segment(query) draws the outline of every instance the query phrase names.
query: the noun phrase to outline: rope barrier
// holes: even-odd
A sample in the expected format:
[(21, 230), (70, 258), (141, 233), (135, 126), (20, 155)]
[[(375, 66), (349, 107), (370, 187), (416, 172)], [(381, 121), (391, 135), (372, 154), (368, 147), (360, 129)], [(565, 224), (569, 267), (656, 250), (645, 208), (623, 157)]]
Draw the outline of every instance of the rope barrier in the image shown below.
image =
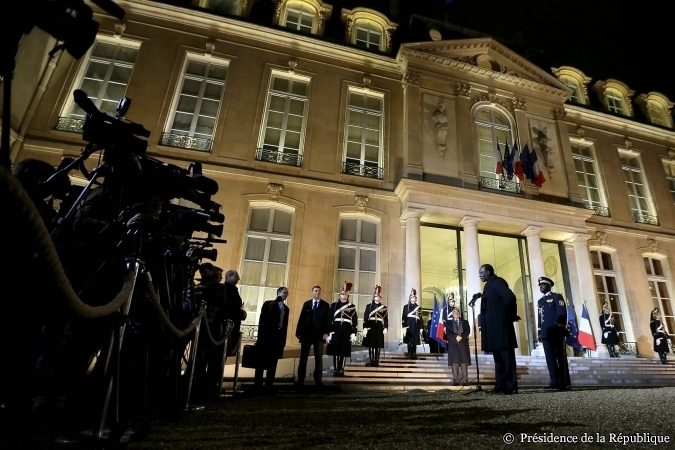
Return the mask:
[(201, 310), (195, 319), (184, 330), (180, 330), (174, 326), (170, 319), (166, 314), (162, 306), (158, 295), (154, 288), (151, 275), (148, 271), (146, 274), (147, 278), (147, 285), (146, 290), (147, 296), (151, 299), (153, 304), (159, 315), (162, 322), (173, 335), (179, 338), (184, 337), (192, 333), (204, 316), (206, 310)]
[(137, 272), (137, 268), (126, 275), (122, 289), (118, 295), (108, 304), (100, 306), (91, 306), (83, 302), (74, 291), (65, 273), (60, 260), (49, 233), (35, 205), (18, 180), (4, 166), (0, 166), (0, 187), (3, 199), (2, 204), (6, 207), (8, 212), (7, 217), (14, 221), (15, 226), (24, 233), (33, 237), (37, 246), (37, 257), (45, 262), (44, 270), (41, 274), (43, 281), (53, 286), (53, 290), (59, 298), (64, 300), (70, 309), (77, 315), (83, 318), (94, 319), (110, 315), (118, 311), (129, 300), (134, 288)]

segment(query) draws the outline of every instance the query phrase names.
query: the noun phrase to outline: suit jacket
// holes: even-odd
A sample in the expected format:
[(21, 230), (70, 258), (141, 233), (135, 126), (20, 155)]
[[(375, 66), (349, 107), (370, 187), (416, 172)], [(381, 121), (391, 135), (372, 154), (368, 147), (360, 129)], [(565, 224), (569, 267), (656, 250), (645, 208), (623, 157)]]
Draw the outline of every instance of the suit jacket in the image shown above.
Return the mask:
[[(261, 309), (260, 318), (258, 328), (257, 346), (262, 355), (272, 358), (278, 359), (283, 356), (283, 351), (285, 346), (288, 326), (289, 308), (282, 302), (280, 296), (275, 300), (265, 301)], [(280, 302), (283, 306), (284, 314), (283, 320), (279, 320), (281, 311), (279, 306)]]
[(489, 278), (484, 287), (481, 300), (481, 310), (483, 326), (481, 330), (482, 346), (482, 351), (496, 351), (517, 348), (517, 341), (513, 322), (518, 320), (516, 300), (515, 294), (511, 291), (506, 281), (500, 277), (494, 275)]
[(312, 341), (323, 340), (323, 334), (329, 334), (332, 328), (332, 316), (330, 306), (326, 301), (320, 300), (315, 311), (312, 310), (313, 302), (313, 298), (304, 303), (299, 317), (296, 329), (296, 337), (301, 341), (308, 340)]
[[(444, 322), (445, 332), (447, 335), (448, 342), (452, 342), (455, 341), (457, 335), (455, 327), (455, 319), (450, 319), (445, 321)], [(470, 332), (470, 326), (468, 321), (464, 319), (460, 318), (459, 320), (462, 327), (462, 331), (459, 335), (464, 339), (468, 339)]]
[[(563, 331), (567, 323), (567, 310), (565, 301), (562, 295), (558, 293), (549, 292), (538, 300), (538, 307), (539, 311), (538, 318), (538, 337), (541, 339), (554, 339), (565, 334), (560, 331)], [(553, 334), (549, 337), (549, 329), (554, 328)]]

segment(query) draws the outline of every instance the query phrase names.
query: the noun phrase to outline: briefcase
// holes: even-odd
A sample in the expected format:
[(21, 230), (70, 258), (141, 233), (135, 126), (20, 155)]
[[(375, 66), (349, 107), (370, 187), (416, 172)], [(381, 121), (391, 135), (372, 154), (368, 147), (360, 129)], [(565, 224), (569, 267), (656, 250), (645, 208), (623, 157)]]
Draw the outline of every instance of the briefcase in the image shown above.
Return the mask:
[(252, 345), (245, 345), (243, 350), (242, 361), (241, 365), (245, 368), (250, 368), (254, 369), (257, 368), (258, 360), (258, 347), (254, 344)]

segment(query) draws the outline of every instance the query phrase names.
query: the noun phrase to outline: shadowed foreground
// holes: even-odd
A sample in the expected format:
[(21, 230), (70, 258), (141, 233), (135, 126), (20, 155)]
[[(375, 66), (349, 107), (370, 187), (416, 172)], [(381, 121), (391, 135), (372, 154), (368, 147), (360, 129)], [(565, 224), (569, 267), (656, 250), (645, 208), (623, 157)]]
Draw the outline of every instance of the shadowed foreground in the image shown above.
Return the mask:
[[(669, 436), (672, 442), (657, 444), (661, 448), (673, 448), (675, 436), (671, 413), (675, 400), (675, 388), (636, 388), (632, 389), (581, 389), (565, 392), (547, 392), (541, 389), (523, 390), (519, 395), (501, 396), (478, 393), (464, 396), (463, 392), (441, 391), (437, 392), (316, 394), (311, 391), (303, 395), (289, 393), (271, 397), (257, 397), (245, 399), (224, 399), (212, 404), (204, 411), (187, 415), (177, 422), (153, 422), (147, 440), (129, 445), (133, 449), (178, 448), (255, 448), (259, 447), (292, 448), (430, 448), (439, 445), (461, 445), (470, 448), (504, 448), (504, 434), (512, 433), (517, 441), (509, 447), (608, 448), (654, 448), (654, 443), (628, 444), (610, 442), (610, 433), (628, 435), (649, 433), (653, 436)], [(520, 443), (520, 433), (575, 436), (580, 440), (585, 432), (597, 441), (597, 432), (606, 439), (604, 444)]]

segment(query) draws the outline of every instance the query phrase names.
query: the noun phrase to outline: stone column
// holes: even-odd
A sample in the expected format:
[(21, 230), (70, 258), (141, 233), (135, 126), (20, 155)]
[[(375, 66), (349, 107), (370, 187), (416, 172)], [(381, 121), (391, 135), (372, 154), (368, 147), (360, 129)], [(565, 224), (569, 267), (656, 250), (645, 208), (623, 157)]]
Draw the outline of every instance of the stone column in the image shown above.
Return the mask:
[[(478, 275), (480, 267), (480, 258), (477, 227), (482, 218), (473, 216), (466, 216), (461, 220), (459, 225), (463, 227), (465, 242), (464, 248), (466, 264), (466, 279), (467, 303), (475, 293), (482, 292), (482, 283)], [(469, 307), (468, 318), (472, 328), (472, 333), (478, 333), (477, 327), (474, 331), (474, 321)], [(474, 310), (476, 318), (480, 312), (480, 298), (476, 303)], [(479, 333), (477, 336), (477, 343), (479, 350), (481, 346), (481, 337)], [(473, 347), (474, 343), (473, 335), (469, 342), (470, 347)]]
[(402, 302), (406, 302), (410, 293), (413, 288), (417, 291), (418, 300), (421, 305), (421, 257), (420, 234), (420, 220), (424, 212), (424, 209), (412, 208), (406, 208), (401, 216), (401, 220), (405, 222), (406, 234), (405, 275), (405, 289)]
[[(530, 325), (530, 329), (538, 330), (538, 310), (537, 303), (541, 295), (538, 285), (538, 278), (545, 275), (545, 270), (540, 235), (542, 228), (538, 226), (529, 226), (521, 233), (527, 238), (527, 242), (531, 287), (531, 296), (533, 304), (534, 314), (534, 324)], [(530, 355), (534, 356), (544, 356), (543, 348), (539, 343)], [(533, 342), (537, 342), (538, 336), (535, 334), (532, 338)]]
[(423, 176), (422, 135), (422, 119), (420, 93), (421, 73), (413, 71), (407, 71), (403, 76), (402, 82), (403, 88), (404, 112), (404, 121), (403, 125), (404, 177), (421, 180)]
[(585, 233), (577, 233), (566, 240), (573, 245), (578, 277), (580, 298), (575, 300), (575, 309), (577, 313), (577, 320), (580, 328), (581, 315), (583, 304), (585, 304), (589, 315), (589, 320), (596, 344), (597, 348), (597, 356), (604, 357), (610, 356), (606, 346), (601, 344), (602, 332), (598, 322), (599, 312), (594, 274), (587, 241), (592, 237)]

